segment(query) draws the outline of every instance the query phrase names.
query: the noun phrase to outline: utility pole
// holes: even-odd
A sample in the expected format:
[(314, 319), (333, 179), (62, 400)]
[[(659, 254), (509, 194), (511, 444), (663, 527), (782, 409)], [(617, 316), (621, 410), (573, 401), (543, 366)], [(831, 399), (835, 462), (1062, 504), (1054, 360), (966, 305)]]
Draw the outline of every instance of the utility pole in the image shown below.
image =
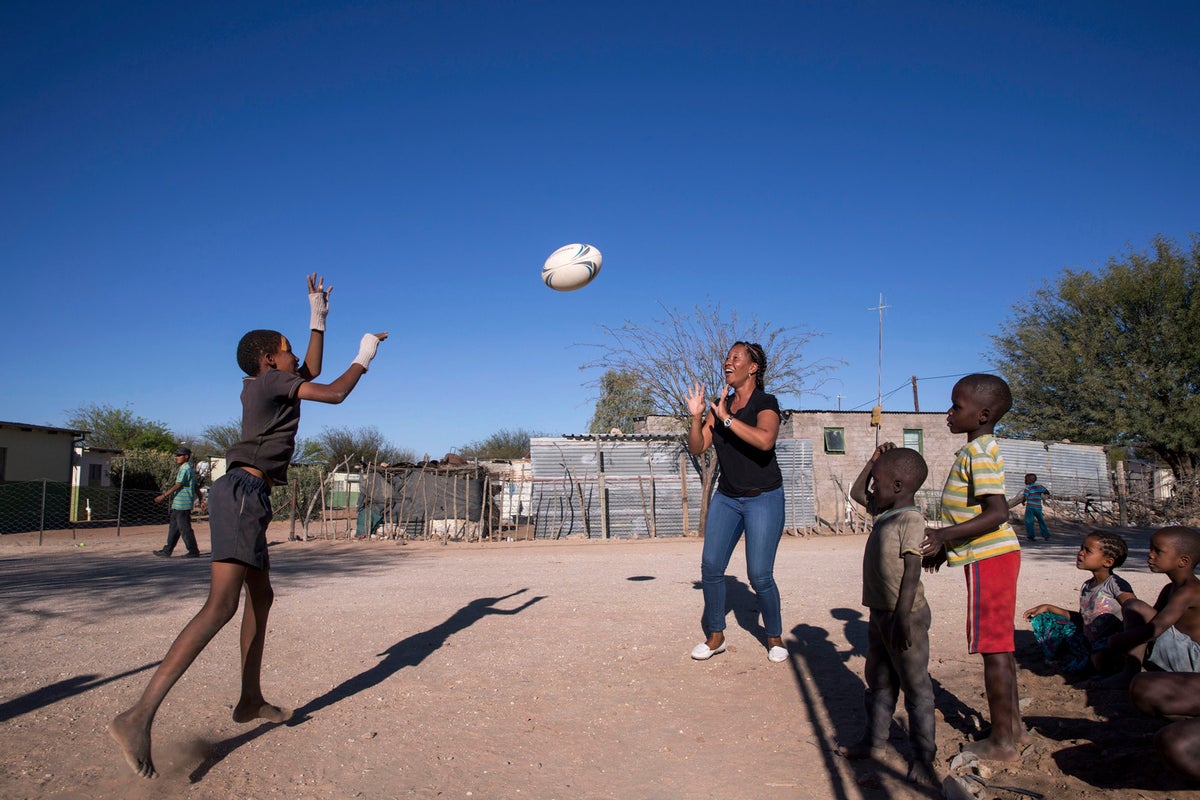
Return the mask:
[(883, 311), (891, 306), (884, 304), (884, 298), (880, 292), (878, 306), (867, 310), (878, 312), (878, 348), (877, 371), (877, 404), (872, 410), (872, 425), (876, 427), (876, 446), (878, 446), (880, 436), (882, 404), (881, 386), (883, 331)]

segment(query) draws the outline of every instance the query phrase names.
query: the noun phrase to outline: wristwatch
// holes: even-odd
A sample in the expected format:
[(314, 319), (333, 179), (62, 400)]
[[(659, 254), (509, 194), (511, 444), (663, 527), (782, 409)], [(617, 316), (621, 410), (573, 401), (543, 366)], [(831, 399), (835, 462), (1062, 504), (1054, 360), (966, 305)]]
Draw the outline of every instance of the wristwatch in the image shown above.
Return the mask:
[(732, 415), (726, 417), (723, 421), (724, 427), (728, 428), (731, 426), (733, 419)]

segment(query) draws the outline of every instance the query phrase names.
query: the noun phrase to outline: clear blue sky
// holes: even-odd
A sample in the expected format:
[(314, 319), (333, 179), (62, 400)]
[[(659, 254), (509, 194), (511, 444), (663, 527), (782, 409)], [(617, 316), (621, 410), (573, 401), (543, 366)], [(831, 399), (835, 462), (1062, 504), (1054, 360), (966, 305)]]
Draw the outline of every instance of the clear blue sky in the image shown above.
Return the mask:
[[(503, 428), (584, 433), (596, 399), (582, 343), (602, 341), (599, 323), (641, 322), (712, 300), (745, 316), (819, 332), (808, 357), (845, 360), (823, 397), (780, 398), (790, 408), (871, 407), (877, 391), (878, 296), (885, 298), (882, 386), (887, 410), (911, 409), (910, 375), (920, 377), (923, 410), (945, 408), (954, 375), (986, 368), (990, 340), (1017, 302), (1065, 268), (1093, 269), (1162, 233), (1181, 242), (1200, 227), (1200, 6), (1194, 3), (728, 2), (245, 2), (4, 3), (0, 8), (0, 236), (5, 314), (0, 419), (59, 426), (84, 403), (121, 405), (186, 435), (239, 415), (236, 341), (250, 327), (279, 328), (301, 346), (308, 334), (304, 275), (319, 271), (334, 285), (324, 378), (341, 373), (367, 330), (393, 333), (355, 394), (341, 407), (306, 404), (300, 435), (315, 436), (325, 426), (377, 426), (394, 444), (436, 457)], [(604, 251), (604, 270), (586, 290), (561, 295), (539, 283), (540, 264), (558, 245), (583, 241)]]

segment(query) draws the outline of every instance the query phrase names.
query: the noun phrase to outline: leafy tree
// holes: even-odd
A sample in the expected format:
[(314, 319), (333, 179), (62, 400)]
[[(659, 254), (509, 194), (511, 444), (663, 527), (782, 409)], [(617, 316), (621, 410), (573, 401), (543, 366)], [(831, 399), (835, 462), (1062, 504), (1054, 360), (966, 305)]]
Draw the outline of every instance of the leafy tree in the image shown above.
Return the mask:
[(169, 453), (178, 447), (175, 435), (162, 422), (147, 420), (135, 415), (127, 407), (119, 408), (106, 404), (89, 404), (71, 411), (66, 424), (70, 428), (88, 431), (88, 442), (90, 446), (123, 450), (132, 449), (155, 450)]
[(144, 449), (125, 449), (124, 458), (114, 460), (110, 467), (110, 479), (113, 486), (123, 486), (124, 490), (139, 490), (157, 493), (174, 484), (179, 467), (172, 454), (160, 450)]
[(1163, 236), (1153, 238), (1149, 252), (1130, 252), (1122, 258), (1113, 258), (1098, 272), (1067, 270), (1013, 308), (1012, 316), (993, 339), (995, 349), (994, 364), (1010, 383), (1015, 401), (1003, 423), (1006, 434), (1119, 445), (1136, 444), (1155, 452), (1180, 478), (1194, 471), (1200, 451), (1200, 235), (1193, 234), (1189, 251)]
[(527, 458), (530, 451), (530, 439), (549, 435), (544, 433), (527, 431), (523, 429), (510, 430), (504, 428), (486, 438), (463, 446), (458, 453), (464, 457), (485, 460), (509, 460)]
[[(702, 383), (711, 398), (726, 385), (722, 366), (731, 346), (738, 340), (761, 343), (767, 356), (765, 383), (767, 390), (781, 398), (792, 395), (798, 399), (806, 392), (817, 394), (837, 362), (824, 359), (806, 360), (804, 350), (819, 334), (792, 327), (778, 327), (753, 317), (744, 322), (735, 310), (726, 315), (710, 299), (705, 306), (695, 306), (689, 313), (663, 307), (666, 316), (643, 324), (626, 321), (618, 327), (600, 325), (608, 341), (590, 346), (599, 350), (599, 356), (580, 369), (602, 369), (627, 375), (647, 394), (656, 412), (667, 414), (686, 414), (686, 397), (695, 382)], [(696, 462), (702, 471), (705, 499), (712, 495), (717, 461), (711, 449)], [(701, 505), (700, 531), (703, 536), (707, 513), (707, 502)]]
[(215, 451), (222, 456), (235, 444), (241, 439), (241, 420), (237, 418), (232, 418), (225, 422), (207, 426), (202, 433), (202, 440)]
[(605, 434), (616, 428), (625, 433), (632, 433), (634, 418), (647, 416), (653, 412), (653, 404), (649, 391), (640, 385), (636, 375), (611, 369), (603, 374), (599, 381), (600, 394), (588, 432), (595, 434)]
[[(315, 441), (323, 451), (325, 464), (331, 469), (336, 469), (347, 463), (353, 468), (360, 464), (410, 462), (414, 460), (413, 452), (398, 447), (389, 442), (374, 425), (355, 429), (349, 428), (324, 428)], [(308, 446), (310, 453), (312, 448)]]

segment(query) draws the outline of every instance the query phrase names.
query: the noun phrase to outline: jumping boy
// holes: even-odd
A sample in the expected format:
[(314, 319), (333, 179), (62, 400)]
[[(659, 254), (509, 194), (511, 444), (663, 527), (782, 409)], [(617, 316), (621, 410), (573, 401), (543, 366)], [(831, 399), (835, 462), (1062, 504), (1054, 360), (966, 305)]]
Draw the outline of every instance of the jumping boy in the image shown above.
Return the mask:
[(321, 370), (329, 290), (314, 273), (307, 280), (311, 312), (310, 337), (304, 363), (299, 363), (286, 337), (273, 330), (253, 330), (244, 335), (238, 345), (237, 362), (246, 374), (242, 391), (242, 439), (227, 452), (228, 472), (210, 487), (209, 502), (212, 558), (209, 596), (199, 613), (187, 624), (166, 653), (138, 702), (112, 720), (108, 728), (135, 774), (152, 779), (157, 773), (151, 758), (151, 727), (156, 713), (165, 696), (209, 642), (236, 613), (243, 585), (247, 593), (240, 638), (242, 659), (241, 694), (231, 716), (238, 723), (260, 719), (281, 723), (291, 717), (291, 711), (265, 702), (259, 680), (268, 615), (273, 599), (265, 531), (272, 518), (270, 487), (285, 482), (298, 428), (301, 399), (334, 404), (342, 402), (362, 377), (386, 333), (363, 335), (357, 357), (346, 371), (329, 385), (312, 383)]
[(1096, 688), (1125, 688), (1141, 669), (1144, 660), (1157, 670), (1169, 672), (1200, 672), (1200, 581), (1193, 572), (1200, 561), (1200, 531), (1188, 527), (1173, 526), (1159, 529), (1151, 536), (1148, 563), (1150, 571), (1165, 574), (1169, 580), (1152, 606), (1137, 598), (1126, 601), (1122, 607), (1125, 630), (1110, 637), (1108, 643), (1111, 650), (1127, 653), (1125, 671), (1096, 684)]
[(863, 554), (863, 604), (869, 608), (868, 649), (865, 665), (867, 728), (859, 742), (837, 750), (847, 758), (876, 757), (886, 743), (900, 690), (904, 693), (912, 753), (907, 779), (919, 785), (930, 787), (939, 784), (933, 763), (936, 756), (934, 697), (928, 668), (930, 612), (921, 583), (922, 559), (920, 547), (925, 528), (924, 516), (915, 505), (914, 495), (929, 474), (925, 460), (913, 449), (897, 448), (890, 441), (878, 447), (863, 472), (869, 473), (871, 489), (857, 479), (851, 493), (875, 517)]
[(995, 426), (1012, 405), (1009, 387), (1000, 377), (987, 374), (971, 374), (959, 380), (953, 388), (946, 423), (953, 434), (967, 434), (967, 444), (959, 450), (942, 492), (942, 528), (926, 528), (921, 550), (928, 568), (935, 570), (943, 563), (964, 567), (967, 590), (967, 640), (969, 653), (981, 653), (984, 666), (984, 682), (992, 728), (987, 738), (970, 744), (969, 750), (984, 760), (1017, 761), (1019, 757), (1018, 746), (1029, 738), (1020, 719), (1014, 640), (1017, 580), (1020, 563), (1020, 543), (1008, 520), (1003, 461), (994, 434)]

